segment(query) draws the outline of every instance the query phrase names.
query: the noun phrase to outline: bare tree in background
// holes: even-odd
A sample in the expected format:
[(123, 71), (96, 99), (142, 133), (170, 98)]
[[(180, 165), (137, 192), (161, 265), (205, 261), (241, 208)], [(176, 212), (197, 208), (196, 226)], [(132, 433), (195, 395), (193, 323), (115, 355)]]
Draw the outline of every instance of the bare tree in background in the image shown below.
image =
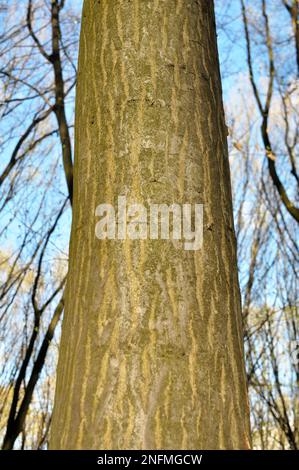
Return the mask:
[[(298, 145), (298, 116), (294, 108), (293, 97), (298, 98), (297, 80), (299, 71), (288, 71), (286, 67), (281, 67), (279, 46), (281, 48), (281, 39), (278, 29), (275, 36), (272, 29), (268, 12), (270, 3), (272, 8), (277, 8), (277, 3), (265, 0), (261, 0), (259, 16), (253, 18), (250, 25), (245, 0), (241, 0), (246, 46), (249, 76), (253, 92), (261, 118), (261, 135), (270, 176), (284, 206), (289, 214), (299, 223), (298, 193), (299, 185), (299, 179), (295, 156), (296, 149)], [(284, 148), (282, 149), (273, 138), (270, 129), (271, 108), (275, 99), (281, 99), (284, 121)], [(265, 48), (265, 73), (268, 80), (264, 90), (260, 88), (256, 80), (255, 67), (252, 48), (253, 36), (252, 30), (256, 33), (257, 43)], [(293, 47), (295, 56), (298, 62), (298, 10), (298, 0), (281, 0), (290, 15), (291, 25), (294, 38), (287, 38), (288, 47)], [(290, 173), (294, 178), (296, 186), (293, 190), (285, 174), (280, 175), (277, 166), (282, 160), (284, 165), (290, 164)], [(296, 130), (294, 131), (291, 121), (295, 114)], [(290, 114), (290, 106), (292, 110), (292, 118)]]
[[(243, 297), (243, 309), (252, 422), (254, 448), (271, 449), (297, 449), (299, 445), (298, 409), (299, 374), (298, 357), (298, 226), (296, 217), (298, 204), (298, 91), (297, 44), (294, 25), (294, 15), (298, 16), (298, 2), (292, 2), (292, 16), (285, 2), (265, 1), (246, 2), (242, 0), (230, 16), (223, 16), (221, 27), (225, 29), (229, 44), (237, 41), (242, 49), (245, 62), (236, 73), (238, 84), (234, 92), (228, 97), (227, 114), (229, 120), (231, 167), (233, 176), (235, 217), (237, 228), (240, 278)], [(228, 59), (223, 65), (226, 75), (233, 79)]]
[[(1, 333), (5, 338), (5, 351), (2, 372), (3, 416), (1, 424), (5, 430), (3, 444), (3, 449), (11, 449), (19, 435), (22, 434), (22, 446), (26, 445), (26, 432), (25, 421), (39, 376), (47, 383), (47, 376), (41, 376), (47, 353), (63, 310), (63, 294), (67, 255), (59, 247), (59, 228), (64, 220), (68, 220), (69, 203), (72, 199), (72, 159), (71, 128), (68, 123), (66, 109), (66, 100), (73, 100), (72, 92), (76, 78), (76, 70), (72, 56), (76, 50), (78, 20), (70, 8), (63, 12), (64, 0), (38, 1), (29, 0), (20, 6), (18, 1), (7, 8), (2, 19), (4, 26), (0, 40), (0, 74), (2, 82), (1, 97), (1, 151), (9, 156), (1, 165), (0, 179), (2, 223), (1, 232), (3, 239), (10, 234), (13, 243), (1, 252), (2, 282), (0, 293), (1, 305)], [(42, 446), (49, 426), (50, 412), (45, 415), (41, 406), (41, 430), (37, 425), (36, 432), (39, 438), (35, 446)], [(61, 163), (65, 177), (67, 193), (62, 178)], [(55, 368), (52, 368), (51, 375), (53, 380)], [(48, 392), (48, 401), (53, 399)]]

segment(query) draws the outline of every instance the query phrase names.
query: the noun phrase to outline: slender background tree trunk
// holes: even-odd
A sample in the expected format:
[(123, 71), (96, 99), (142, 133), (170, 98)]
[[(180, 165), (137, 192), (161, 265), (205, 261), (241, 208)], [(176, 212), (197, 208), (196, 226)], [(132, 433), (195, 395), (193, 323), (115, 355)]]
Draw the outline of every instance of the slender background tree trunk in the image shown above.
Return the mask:
[[(249, 424), (239, 292), (228, 158), (217, 50), (213, 2), (189, 0), (99, 1), (85, 0), (80, 45), (76, 111), (73, 219), (70, 249), (70, 261), (51, 440), (51, 449), (230, 449), (249, 448)], [(204, 247), (198, 251), (186, 251), (168, 240), (120, 241), (98, 240), (95, 235), (95, 207), (101, 203), (112, 203), (116, 208), (118, 195), (126, 195), (128, 202), (153, 203), (204, 203)]]

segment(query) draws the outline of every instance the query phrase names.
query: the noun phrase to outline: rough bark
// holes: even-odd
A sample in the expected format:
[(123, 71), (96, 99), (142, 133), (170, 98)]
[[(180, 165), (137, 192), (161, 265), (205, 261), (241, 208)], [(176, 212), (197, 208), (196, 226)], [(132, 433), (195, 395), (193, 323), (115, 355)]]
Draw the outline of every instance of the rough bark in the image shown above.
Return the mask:
[[(51, 439), (51, 449), (243, 449), (249, 447), (249, 426), (246, 381), (244, 368), (240, 297), (238, 284), (229, 169), (216, 40), (213, 2), (189, 0), (113, 0), (85, 0), (80, 45), (76, 109), (73, 221), (70, 248), (70, 260)], [(127, 195), (128, 202), (153, 203), (204, 203), (204, 247), (197, 251), (186, 251), (168, 240), (118, 241), (97, 239), (95, 235), (95, 207), (101, 203), (117, 205), (118, 195)]]

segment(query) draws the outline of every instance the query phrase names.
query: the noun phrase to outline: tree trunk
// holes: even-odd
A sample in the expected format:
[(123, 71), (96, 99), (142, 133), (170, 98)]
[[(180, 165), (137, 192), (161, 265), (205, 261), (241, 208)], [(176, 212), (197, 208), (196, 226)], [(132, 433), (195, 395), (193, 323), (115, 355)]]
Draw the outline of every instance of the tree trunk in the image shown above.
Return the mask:
[[(228, 158), (218, 59), (213, 2), (193, 0), (85, 0), (81, 30), (76, 110), (73, 219), (70, 248), (70, 260), (51, 439), (51, 449), (243, 449), (249, 447), (249, 425), (239, 292)], [(186, 250), (175, 240), (99, 240), (95, 234), (97, 204), (109, 203), (116, 207), (119, 195), (126, 196), (128, 202), (169, 204), (204, 203), (203, 247), (199, 250)]]

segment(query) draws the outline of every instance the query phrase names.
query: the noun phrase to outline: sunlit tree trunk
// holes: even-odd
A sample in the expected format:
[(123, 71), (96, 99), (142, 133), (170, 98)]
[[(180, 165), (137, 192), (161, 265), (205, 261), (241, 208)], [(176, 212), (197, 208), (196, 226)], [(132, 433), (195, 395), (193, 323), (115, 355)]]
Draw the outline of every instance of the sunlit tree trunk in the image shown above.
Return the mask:
[[(223, 112), (213, 5), (212, 1), (178, 0), (84, 1), (80, 47), (76, 110), (73, 218), (70, 251), (70, 262), (51, 437), (51, 449), (243, 449), (249, 446), (248, 404), (244, 368), (240, 302), (225, 125)], [(167, 240), (100, 240), (95, 236), (96, 206), (101, 203), (112, 203), (116, 208), (119, 195), (126, 195), (128, 202), (150, 203), (204, 203), (204, 233), (202, 250), (185, 251), (180, 243)]]

